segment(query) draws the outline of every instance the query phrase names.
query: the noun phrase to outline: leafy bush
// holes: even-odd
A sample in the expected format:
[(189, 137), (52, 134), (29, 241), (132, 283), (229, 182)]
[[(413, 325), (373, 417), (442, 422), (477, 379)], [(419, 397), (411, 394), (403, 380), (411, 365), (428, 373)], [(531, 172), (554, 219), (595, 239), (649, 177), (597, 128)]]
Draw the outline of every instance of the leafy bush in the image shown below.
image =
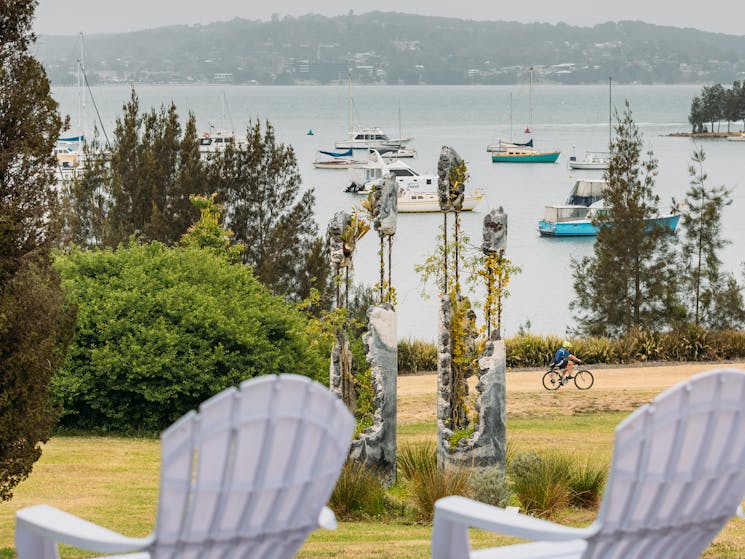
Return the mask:
[(499, 466), (494, 466), (477, 470), (471, 473), (469, 481), (473, 498), (482, 502), (496, 506), (504, 507), (508, 504), (512, 494), (509, 483), (506, 477), (504, 469)]
[(397, 460), (399, 471), (406, 482), (421, 520), (431, 521), (434, 513), (434, 504), (438, 499), (450, 495), (470, 495), (469, 478), (469, 471), (463, 468), (451, 467), (438, 467), (437, 462), (437, 454), (435, 446), (431, 443), (400, 447)]
[[(573, 352), (586, 363), (605, 363), (609, 364), (654, 361), (692, 361), (726, 359), (740, 359), (745, 357), (745, 332), (736, 330), (713, 331), (692, 325), (678, 330), (662, 333), (636, 330), (621, 338), (593, 337), (573, 339)], [(507, 355), (507, 366), (511, 368), (522, 367), (543, 367), (549, 363), (556, 349), (560, 347), (562, 340), (555, 336), (540, 336), (524, 333), (505, 340)], [(435, 370), (437, 366), (437, 350), (435, 344), (415, 340), (399, 341), (399, 372), (411, 372)]]
[(247, 378), (270, 373), (290, 372), (323, 378), (327, 355), (314, 354), (303, 332), (305, 318), (282, 299), (271, 295), (254, 277), (249, 267), (232, 263), (211, 251), (189, 248), (168, 248), (158, 242), (147, 245), (100, 251), (76, 251), (58, 258), (57, 265), (71, 303), (79, 308), (76, 330), (64, 367), (53, 379), (52, 396), (63, 407), (62, 426), (98, 431), (159, 431), (212, 395)]
[(561, 346), (561, 340), (557, 337), (551, 336), (545, 337), (529, 334), (524, 334), (506, 340), (507, 365), (511, 367), (518, 367), (541, 366), (547, 365), (552, 360), (554, 352)]
[(386, 493), (378, 476), (363, 465), (348, 459), (343, 468), (329, 502), (329, 506), (341, 520), (356, 520), (384, 515), (387, 509), (387, 502)]

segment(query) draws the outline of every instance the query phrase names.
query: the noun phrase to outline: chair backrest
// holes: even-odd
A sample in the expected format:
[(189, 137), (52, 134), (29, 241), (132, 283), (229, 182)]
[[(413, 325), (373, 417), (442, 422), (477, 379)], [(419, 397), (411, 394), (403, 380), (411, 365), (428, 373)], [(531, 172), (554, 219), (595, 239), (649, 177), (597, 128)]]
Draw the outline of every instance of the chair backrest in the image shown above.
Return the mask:
[(161, 481), (155, 543), (151, 551), (153, 559), (266, 558), (288, 558), (293, 556), (311, 531), (318, 527), (318, 515), (330, 497), (347, 454), (356, 422), (342, 401), (320, 384), (298, 375), (270, 375), (243, 382), (240, 387), (227, 389), (202, 404), (198, 413), (190, 412), (161, 435)]
[(640, 559), (644, 558), (667, 559), (697, 558), (736, 511), (745, 496), (745, 371), (721, 369), (700, 374), (663, 392), (651, 403), (637, 410), (617, 427), (611, 468), (598, 519), (600, 531), (589, 540), (583, 559)]

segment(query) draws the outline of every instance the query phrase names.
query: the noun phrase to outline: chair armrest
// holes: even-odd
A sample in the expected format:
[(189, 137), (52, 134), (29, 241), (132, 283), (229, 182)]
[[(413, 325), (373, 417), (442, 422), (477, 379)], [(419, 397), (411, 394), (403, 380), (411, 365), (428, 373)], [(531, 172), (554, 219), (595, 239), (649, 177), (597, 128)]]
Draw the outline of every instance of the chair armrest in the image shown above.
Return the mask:
[(155, 540), (152, 534), (144, 538), (130, 538), (92, 523), (48, 505), (38, 505), (19, 510), (16, 514), (16, 546), (19, 559), (52, 559), (58, 557), (56, 547), (60, 543), (99, 553), (117, 553), (140, 550), (150, 545)]
[(334, 513), (329, 507), (325, 506), (321, 509), (318, 519), (318, 523), (319, 527), (328, 530), (336, 530), (337, 526), (337, 521)]
[(593, 525), (586, 528), (571, 528), (522, 514), (508, 511), (504, 509), (459, 496), (450, 496), (438, 500), (435, 504), (435, 518), (450, 523), (460, 524), (489, 531), (520, 538), (534, 540), (561, 541), (584, 539), (596, 533), (599, 528)]

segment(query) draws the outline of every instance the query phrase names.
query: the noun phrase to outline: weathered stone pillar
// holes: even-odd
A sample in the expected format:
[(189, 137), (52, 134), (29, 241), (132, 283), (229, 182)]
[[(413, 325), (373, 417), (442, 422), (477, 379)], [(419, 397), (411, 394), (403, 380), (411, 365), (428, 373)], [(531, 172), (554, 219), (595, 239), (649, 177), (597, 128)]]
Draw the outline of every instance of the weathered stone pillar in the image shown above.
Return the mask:
[(478, 415), (473, 435), (461, 439), (452, 447), (450, 443), (451, 431), (441, 426), (439, 410), (443, 397), (442, 389), (438, 398), (438, 461), (442, 464), (450, 464), (468, 467), (483, 467), (497, 465), (505, 466), (506, 440), (506, 420), (505, 416), (506, 386), (505, 378), (506, 368), (506, 355), (504, 341), (492, 339), (487, 343), (485, 351), (479, 359), (479, 370), (476, 390), (479, 394), (475, 404)]
[(367, 314), (369, 323), (368, 331), (363, 337), (367, 352), (366, 359), (371, 368), (372, 386), (374, 394), (373, 404), (374, 408), (373, 425), (365, 429), (351, 444), (350, 458), (365, 465), (380, 474), (386, 487), (392, 486), (396, 480), (396, 466), (397, 380), (398, 368), (397, 345), (397, 325), (396, 314), (391, 304), (370, 307)]

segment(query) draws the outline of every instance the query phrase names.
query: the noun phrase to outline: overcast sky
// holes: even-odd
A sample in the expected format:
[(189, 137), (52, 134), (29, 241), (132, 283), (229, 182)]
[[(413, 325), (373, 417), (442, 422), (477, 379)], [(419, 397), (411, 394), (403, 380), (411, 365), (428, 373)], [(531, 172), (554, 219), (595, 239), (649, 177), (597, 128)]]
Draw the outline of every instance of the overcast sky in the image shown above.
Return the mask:
[(689, 0), (667, 2), (644, 0), (618, 0), (611, 2), (592, 0), (531, 0), (527, 2), (486, 2), (482, 1), (454, 2), (434, 2), (430, 0), (376, 0), (368, 5), (339, 0), (316, 0), (309, 2), (294, 0), (274, 0), (270, 2), (253, 0), (39, 0), (36, 15), (35, 31), (39, 34), (73, 35), (82, 32), (87, 34), (121, 32), (178, 24), (203, 24), (231, 19), (235, 17), (267, 20), (273, 14), (298, 16), (311, 12), (329, 16), (347, 14), (351, 6), (358, 14), (373, 10), (393, 11), (469, 19), (551, 23), (564, 22), (571, 25), (588, 26), (607, 21), (640, 20), (655, 24), (695, 28), (708, 31), (745, 35), (745, 0), (709, 0), (703, 3)]
[(297, 16), (313, 12), (328, 16), (347, 14), (352, 7), (357, 14), (374, 10), (456, 17), (467, 19), (557, 23), (562, 21), (571, 25), (590, 26), (601, 22), (634, 19), (662, 25), (686, 27), (745, 36), (745, 0), (709, 0), (705, 3), (684, 0), (671, 2), (643, 0), (618, 0), (611, 2), (592, 0), (532, 0), (528, 2), (434, 2), (430, 0), (376, 0), (370, 4), (337, 0), (315, 0), (311, 2), (301, 2), (297, 0), (276, 0), (269, 2), (249, 0), (40, 0), (36, 15), (35, 31), (40, 34), (66, 35), (122, 32), (178, 24), (208, 23), (238, 18), (268, 20), (272, 14)]

